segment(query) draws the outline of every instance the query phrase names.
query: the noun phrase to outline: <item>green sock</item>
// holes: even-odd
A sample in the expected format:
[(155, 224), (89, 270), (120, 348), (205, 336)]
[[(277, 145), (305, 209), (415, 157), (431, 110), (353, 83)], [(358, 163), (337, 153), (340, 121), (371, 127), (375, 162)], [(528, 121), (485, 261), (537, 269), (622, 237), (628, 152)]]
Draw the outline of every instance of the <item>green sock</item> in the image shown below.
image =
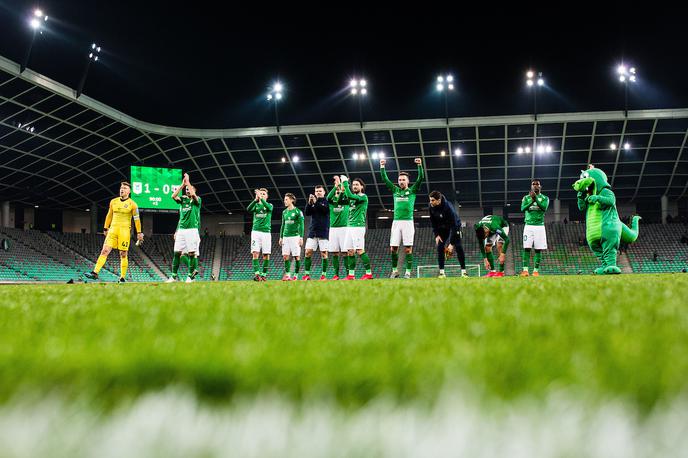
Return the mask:
[(306, 257), (305, 260), (305, 269), (304, 273), (307, 275), (310, 275), (312, 263), (312, 257)]
[(267, 276), (268, 269), (269, 265), (269, 259), (264, 259), (263, 262), (263, 270), (262, 274), (264, 277)]
[(407, 253), (405, 258), (406, 270), (407, 272), (411, 272), (411, 271), (413, 267), (413, 254), (411, 253)]
[(259, 275), (260, 271), (260, 263), (259, 259), (253, 259), (252, 262), (253, 269), (254, 271), (254, 275)]
[(324, 258), (322, 259), (321, 276), (325, 276), (328, 268), (328, 258)]
[(190, 263), (189, 266), (188, 270), (189, 274), (197, 270), (198, 264), (198, 257), (196, 256), (192, 257), (190, 257), (189, 262)]
[[(523, 250), (522, 257), (522, 266), (524, 271), (528, 271), (530, 262), (531, 254), (531, 250), (527, 248)], [(536, 260), (537, 258), (537, 251), (536, 253)]]
[(355, 255), (353, 256), (347, 256), (347, 260), (348, 274), (352, 276), (355, 275), (355, 265), (356, 267)]
[(291, 261), (289, 260), (285, 260), (284, 263), (284, 268), (285, 274), (290, 274)]
[(538, 272), (540, 264), (542, 255), (542, 253), (540, 250), (536, 250), (535, 252), (534, 259), (534, 271)]
[(175, 251), (172, 263), (172, 273), (173, 277), (176, 277), (178, 272), (180, 261), (181, 254), (176, 252)]
[(505, 265), (504, 263), (500, 263), (499, 267), (499, 271), (504, 273)]
[(339, 258), (340, 258), (336, 253), (333, 257), (332, 261), (334, 273), (335, 277), (339, 275)]
[(180, 259), (180, 263), (186, 265), (188, 269), (189, 263), (189, 256), (185, 254), (183, 254)]
[(495, 270), (495, 266), (493, 253), (491, 251), (487, 253), (487, 258), (490, 266), (490, 270)]
[(298, 260), (295, 260), (295, 265), (294, 274), (295, 278), (297, 276), (300, 269), (300, 260), (296, 259)]
[(391, 253), (392, 267), (392, 271), (394, 272), (398, 271), (398, 261), (399, 257), (398, 250), (397, 252), (393, 252)]
[(366, 252), (365, 252), (360, 255), (360, 256), (367, 274), (371, 274), (371, 265), (369, 257)]

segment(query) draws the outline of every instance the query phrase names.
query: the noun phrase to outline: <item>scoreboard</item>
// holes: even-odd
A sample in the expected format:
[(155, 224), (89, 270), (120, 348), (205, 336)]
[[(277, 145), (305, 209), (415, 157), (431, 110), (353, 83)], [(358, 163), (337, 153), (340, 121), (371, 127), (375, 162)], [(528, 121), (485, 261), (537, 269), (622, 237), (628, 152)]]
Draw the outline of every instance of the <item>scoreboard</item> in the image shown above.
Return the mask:
[(178, 210), (179, 206), (171, 197), (182, 181), (182, 169), (177, 169), (137, 166), (131, 165), (131, 182), (132, 190), (131, 197), (137, 204), (140, 209)]

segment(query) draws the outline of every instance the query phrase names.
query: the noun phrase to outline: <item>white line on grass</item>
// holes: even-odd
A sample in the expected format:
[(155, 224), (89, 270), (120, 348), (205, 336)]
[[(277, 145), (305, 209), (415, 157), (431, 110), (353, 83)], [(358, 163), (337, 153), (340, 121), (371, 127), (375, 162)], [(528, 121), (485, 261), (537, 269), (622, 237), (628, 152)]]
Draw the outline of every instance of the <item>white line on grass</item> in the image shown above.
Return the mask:
[(563, 456), (615, 458), (625, 457), (688, 456), (688, 401), (684, 398), (657, 408), (643, 417), (620, 401), (593, 403), (567, 393), (552, 394), (545, 399), (492, 403), (488, 408), (462, 393), (444, 394), (433, 408), (417, 404), (399, 405), (389, 400), (378, 400), (358, 409), (343, 409), (330, 402), (308, 402), (297, 405), (275, 395), (235, 401), (231, 406), (215, 407), (197, 401), (194, 395), (177, 388), (145, 395), (106, 414), (83, 401), (69, 403), (55, 397), (38, 401), (14, 400), (0, 407), (0, 455), (4, 457), (48, 456), (53, 457), (143, 457), (154, 456), (177, 457), (208, 456), (275, 457), (366, 456), (413, 457), (417, 456), (440, 457), (458, 456), (477, 457), (542, 457)]

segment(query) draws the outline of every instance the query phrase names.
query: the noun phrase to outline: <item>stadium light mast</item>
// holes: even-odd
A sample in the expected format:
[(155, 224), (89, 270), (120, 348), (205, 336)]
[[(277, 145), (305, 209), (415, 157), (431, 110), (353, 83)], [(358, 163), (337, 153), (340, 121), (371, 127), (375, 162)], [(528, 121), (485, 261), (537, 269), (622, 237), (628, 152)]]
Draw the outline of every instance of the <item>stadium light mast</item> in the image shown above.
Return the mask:
[(42, 34), (42, 27), (45, 22), (47, 22), (48, 18), (40, 8), (35, 8), (28, 22), (30, 27), (32, 30), (32, 34), (31, 39), (24, 58), (20, 66), (20, 75), (27, 68), (30, 57), (32, 50), (37, 34)]
[[(443, 95), (444, 103), (444, 109), (446, 124), (449, 125), (448, 104), (448, 93), (454, 90), (454, 77), (450, 74), (445, 75), (441, 75), (437, 76), (436, 90)], [(451, 147), (449, 149), (451, 152)]]
[(82, 93), (87, 78), (91, 63), (99, 61), (99, 54), (102, 48), (94, 43), (90, 47), (88, 52), (88, 56), (83, 74), (76, 92), (76, 98), (78, 99)]
[(358, 106), (360, 128), (363, 128), (362, 101), (363, 97), (366, 97), (368, 93), (367, 80), (363, 78), (361, 79), (355, 79), (355, 78), (351, 80), (349, 85), (350, 89), (350, 94), (356, 98)]
[(545, 82), (543, 77), (542, 72), (536, 72), (533, 70), (528, 70), (526, 73), (526, 86), (532, 90), (533, 98), (533, 112), (534, 120), (537, 121), (537, 97), (539, 88), (544, 86)]
[(283, 90), (284, 88), (282, 82), (276, 81), (269, 90), (267, 96), (267, 100), (273, 103), (274, 105), (275, 119), (277, 132), (281, 131), (280, 130), (280, 126), (278, 108), (278, 102), (282, 101), (283, 95)]
[(624, 117), (628, 118), (628, 87), (629, 83), (636, 83), (637, 79), (635, 67), (629, 67), (623, 63), (617, 66), (617, 71), (619, 82), (624, 85)]

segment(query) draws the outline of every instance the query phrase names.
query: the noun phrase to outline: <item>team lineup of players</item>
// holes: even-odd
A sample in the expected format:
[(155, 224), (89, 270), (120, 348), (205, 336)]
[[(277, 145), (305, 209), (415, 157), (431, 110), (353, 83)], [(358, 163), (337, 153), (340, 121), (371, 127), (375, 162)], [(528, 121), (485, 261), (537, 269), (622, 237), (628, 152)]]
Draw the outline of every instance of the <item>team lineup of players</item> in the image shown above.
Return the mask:
[[(355, 280), (357, 256), (366, 271), (361, 280), (372, 279), (371, 261), (365, 250), (365, 241), (368, 201), (363, 180), (339, 175), (333, 177), (333, 186), (327, 195), (324, 185), (318, 185), (309, 197), (303, 212), (296, 206), (297, 198), (291, 193), (285, 194), (279, 238), (284, 264), (283, 281), (298, 280), (305, 233), (305, 216), (311, 217), (305, 244), (304, 273), (301, 280), (311, 280), (313, 253), (319, 250), (321, 258), (321, 280), (326, 280), (331, 256), (333, 275), (330, 280), (340, 280), (340, 264), (344, 267), (343, 280)], [(414, 222), (414, 209), (417, 193), (425, 177), (421, 159), (416, 157), (417, 180), (411, 185), (408, 172), (399, 172), (396, 186), (387, 176), (384, 159), (380, 161), (380, 176), (394, 198), (394, 214), (390, 236), (391, 278), (399, 278), (399, 247), (404, 246), (405, 258), (404, 278), (411, 278), (413, 266)], [(180, 205), (180, 215), (175, 238), (172, 272), (167, 282), (177, 282), (180, 263), (188, 263), (187, 282), (193, 282), (197, 273), (200, 242), (200, 219), (201, 199), (190, 182), (188, 174), (184, 174), (182, 182), (171, 197)], [(136, 227), (138, 245), (144, 241), (137, 205), (130, 197), (130, 185), (124, 181), (120, 187), (120, 196), (111, 200), (104, 227), (106, 239), (93, 271), (85, 274), (88, 279), (97, 279), (111, 249), (119, 250), (121, 263), (120, 282), (125, 282), (132, 217)], [(454, 206), (438, 191), (431, 191), (428, 209), (435, 239), (440, 278), (445, 278), (445, 260), (455, 252), (461, 268), (461, 277), (467, 277), (460, 218)], [(529, 276), (531, 253), (534, 249), (532, 276), (538, 276), (542, 253), (547, 247), (544, 217), (550, 200), (542, 194), (540, 180), (532, 180), (530, 193), (522, 198), (521, 211), (525, 213), (525, 225), (523, 235), (523, 270), (520, 276)], [(246, 209), (252, 216), (251, 244), (250, 249), (255, 281), (266, 281), (270, 261), (272, 242), (271, 224), (273, 205), (269, 203), (267, 188), (255, 189), (255, 196)], [(509, 242), (509, 222), (500, 215), (486, 215), (474, 227), (488, 277), (502, 277)], [(497, 263), (492, 251), (497, 246)]]

